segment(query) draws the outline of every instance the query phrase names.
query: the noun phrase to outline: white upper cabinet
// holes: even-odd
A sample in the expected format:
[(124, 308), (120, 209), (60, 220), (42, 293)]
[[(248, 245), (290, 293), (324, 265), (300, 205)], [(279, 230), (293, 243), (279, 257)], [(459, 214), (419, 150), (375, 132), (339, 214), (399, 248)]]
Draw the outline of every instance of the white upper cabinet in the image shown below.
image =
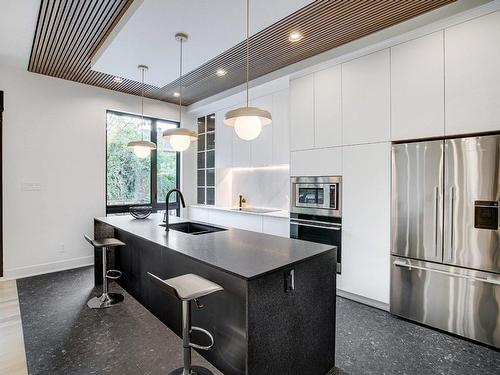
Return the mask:
[(290, 147), (292, 151), (297, 150), (310, 149), (314, 147), (314, 78), (312, 74), (290, 81), (290, 125), (291, 129), (290, 138)]
[[(273, 131), (274, 121), (273, 117), (273, 121), (270, 125), (263, 126), (260, 135), (255, 139), (249, 142), (251, 146), (251, 160), (250, 165), (253, 167), (267, 166), (272, 164)], [(257, 107), (269, 111), (273, 116), (273, 99), (272, 95), (265, 96), (255, 99), (250, 102), (250, 106)]]
[(289, 89), (275, 93), (273, 96), (273, 113), (272, 111), (273, 121), (271, 125), (273, 137), (272, 144), (272, 159), (273, 165), (289, 164), (290, 158), (290, 135), (289, 112)]
[(500, 130), (500, 11), (493, 13), (456, 25), (445, 30), (445, 65), (446, 87), (446, 122), (445, 127), (447, 135)]
[(228, 168), (232, 167), (232, 157), (233, 135), (234, 129), (224, 124), (224, 118), (226, 111), (222, 110), (215, 113), (216, 118), (215, 121), (216, 142), (215, 153), (215, 164), (216, 168)]
[(402, 44), (391, 48), (391, 80), (392, 140), (398, 140), (431, 137), (444, 135), (444, 59), (443, 30)]
[(342, 98), (343, 120), (343, 144), (349, 145), (354, 144), (389, 141), (390, 137), (390, 71), (389, 50), (386, 49), (342, 64)]
[(314, 73), (314, 145), (316, 148), (338, 146), (342, 144), (342, 109), (341, 90), (342, 86), (341, 75), (341, 66), (339, 65), (334, 67)]
[(292, 176), (319, 176), (342, 175), (342, 147), (330, 147), (332, 148), (315, 149), (311, 150), (295, 151), (291, 152), (290, 161), (290, 172)]

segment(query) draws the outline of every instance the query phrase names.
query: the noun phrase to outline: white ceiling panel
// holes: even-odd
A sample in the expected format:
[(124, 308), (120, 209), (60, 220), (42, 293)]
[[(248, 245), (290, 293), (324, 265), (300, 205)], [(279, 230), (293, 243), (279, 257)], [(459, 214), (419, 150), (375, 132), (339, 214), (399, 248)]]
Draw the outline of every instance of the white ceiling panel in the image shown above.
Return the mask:
[[(179, 70), (179, 44), (174, 37), (175, 33), (181, 31), (189, 34), (189, 40), (184, 47), (184, 73), (189, 72), (237, 44), (245, 39), (245, 18), (246, 0), (145, 0), (134, 7), (125, 22), (116, 32), (111, 34), (93, 59), (92, 69), (109, 74), (138, 81), (140, 80), (140, 73), (137, 68), (137, 64), (145, 64), (150, 68), (146, 76), (146, 83), (160, 87), (164, 86), (178, 78)], [(250, 0), (250, 34), (258, 32), (312, 2), (311, 0)]]
[(0, 0), (0, 64), (24, 68), (28, 65), (38, 13), (40, 6), (40, 0)]

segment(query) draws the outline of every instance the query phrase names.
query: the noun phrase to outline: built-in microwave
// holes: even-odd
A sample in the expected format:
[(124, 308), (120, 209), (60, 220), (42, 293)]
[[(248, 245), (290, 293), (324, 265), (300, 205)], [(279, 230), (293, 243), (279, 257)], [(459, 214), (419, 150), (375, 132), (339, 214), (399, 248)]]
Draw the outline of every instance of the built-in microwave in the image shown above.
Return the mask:
[(341, 181), (342, 177), (336, 176), (308, 177), (291, 177), (291, 213), (300, 213), (314, 215), (341, 217)]

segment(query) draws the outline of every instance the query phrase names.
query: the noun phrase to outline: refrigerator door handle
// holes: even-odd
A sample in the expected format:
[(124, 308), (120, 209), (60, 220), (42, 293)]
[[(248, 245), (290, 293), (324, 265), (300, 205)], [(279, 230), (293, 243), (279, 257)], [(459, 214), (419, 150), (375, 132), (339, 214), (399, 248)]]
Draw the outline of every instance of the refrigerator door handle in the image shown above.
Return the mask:
[(450, 243), (449, 260), (452, 261), (454, 256), (454, 223), (455, 209), (454, 205), (455, 197), (455, 187), (453, 186), (451, 187), (450, 188)]
[(438, 222), (439, 202), (439, 187), (436, 186), (434, 189), (434, 198), (435, 202), (434, 213), (434, 221), (435, 219), (434, 228), (434, 238), (435, 236), (434, 243), (434, 255), (436, 259), (438, 256)]
[(500, 285), (500, 278), (486, 277), (479, 277), (467, 275), (460, 274), (452, 272), (449, 272), (432, 268), (419, 266), (411, 263), (411, 261), (406, 261), (396, 260), (392, 263), (398, 267), (406, 267), (410, 271), (413, 269), (439, 273), (454, 277), (462, 278), (470, 280), (475, 281), (483, 282), (496, 285)]

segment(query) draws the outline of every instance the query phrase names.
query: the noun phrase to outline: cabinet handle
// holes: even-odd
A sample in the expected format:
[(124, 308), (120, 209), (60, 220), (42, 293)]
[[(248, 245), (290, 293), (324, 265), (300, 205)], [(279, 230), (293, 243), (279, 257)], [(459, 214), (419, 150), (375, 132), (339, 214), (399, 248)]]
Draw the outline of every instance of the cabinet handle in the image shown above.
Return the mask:
[(290, 223), (291, 225), (304, 226), (323, 229), (329, 230), (340, 231), (341, 229), (340, 227), (328, 226), (313, 225), (313, 224), (300, 223), (291, 221)]

